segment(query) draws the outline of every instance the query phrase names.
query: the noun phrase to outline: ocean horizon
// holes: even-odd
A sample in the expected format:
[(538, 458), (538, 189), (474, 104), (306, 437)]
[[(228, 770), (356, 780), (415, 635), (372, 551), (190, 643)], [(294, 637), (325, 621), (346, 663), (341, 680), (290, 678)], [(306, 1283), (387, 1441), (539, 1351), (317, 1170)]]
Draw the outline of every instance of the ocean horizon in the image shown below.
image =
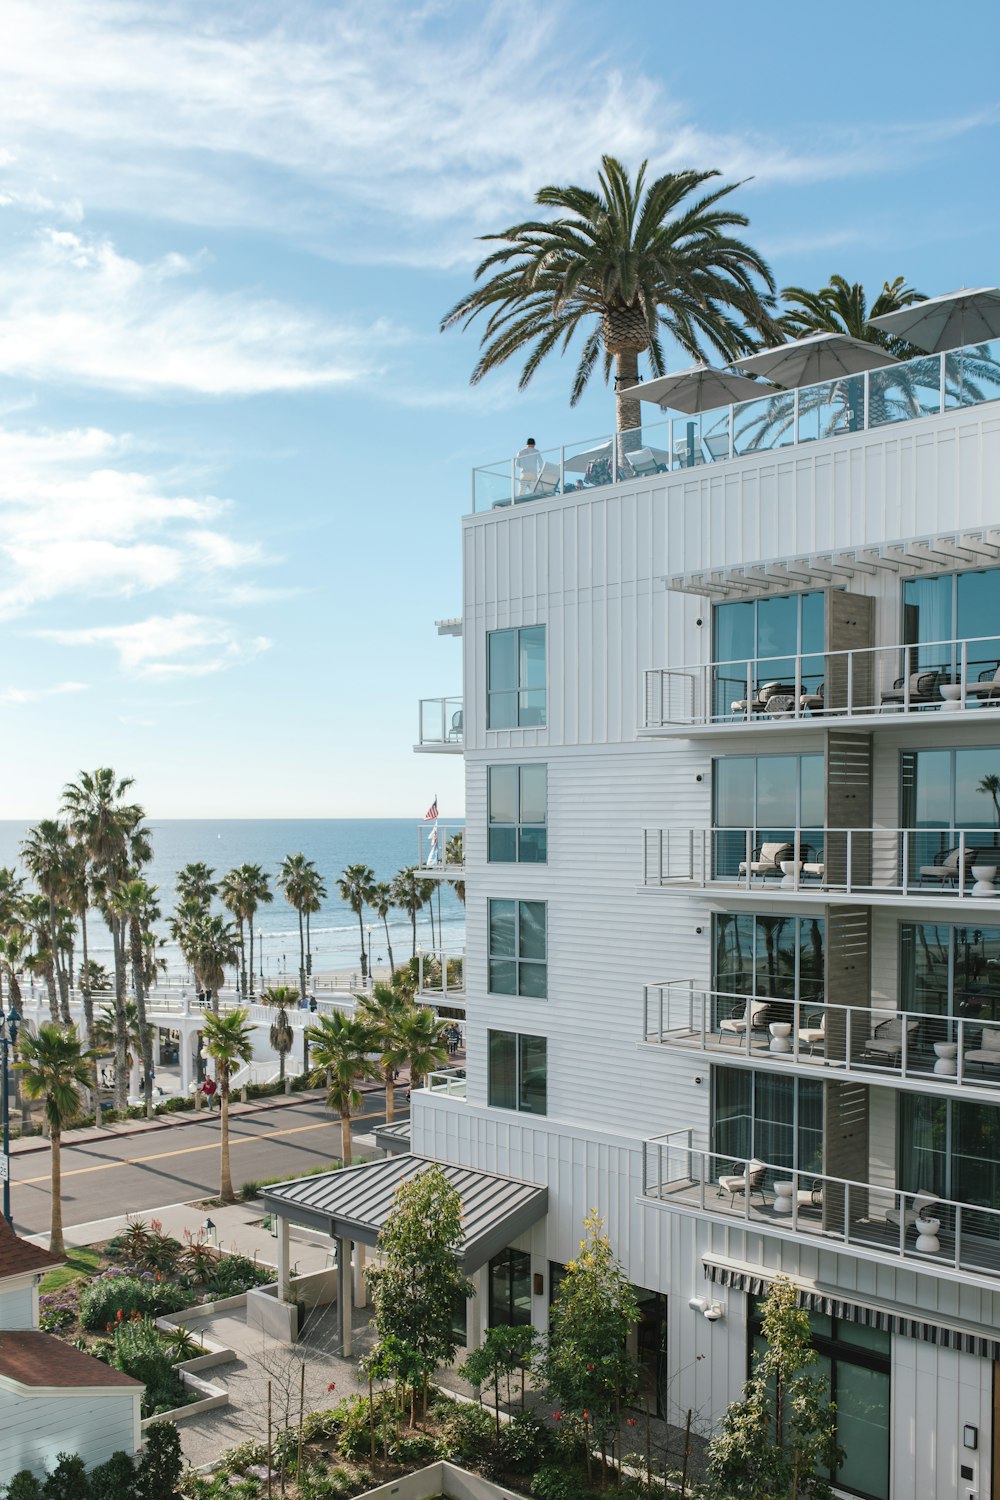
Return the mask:
[[(360, 972), (360, 936), (356, 916), (337, 895), (336, 880), (349, 863), (370, 864), (378, 880), (389, 880), (401, 869), (418, 861), (418, 821), (413, 819), (147, 819), (153, 843), (153, 858), (143, 877), (157, 889), (163, 916), (155, 928), (166, 941), (162, 952), (175, 972), (184, 968), (178, 950), (170, 940), (166, 922), (174, 908), (177, 872), (187, 863), (204, 860), (220, 879), (229, 869), (248, 861), (260, 864), (270, 877), (275, 900), (259, 909), (254, 937), (263, 937), (262, 957), (254, 963), (258, 976), (263, 968), (265, 982), (281, 973), (296, 974), (298, 967), (298, 919), (294, 910), (275, 889), (275, 878), (282, 858), (300, 852), (317, 863), (328, 892), (319, 912), (310, 919), (314, 974)], [(439, 946), (454, 952), (464, 947), (464, 908), (451, 887), (441, 881), (440, 901), (441, 935), (438, 939), (438, 899), (434, 903), (434, 934)], [(0, 819), (0, 865), (13, 866), (25, 875), (19, 848), (31, 823)], [(406, 913), (394, 912), (389, 918), (389, 936), (396, 964), (409, 957), (412, 946), (411, 923)], [(91, 956), (105, 965), (111, 962), (110, 938), (98, 913), (87, 924)], [(367, 911), (364, 926), (372, 926), (372, 950), (377, 965), (389, 962), (383, 923)], [(417, 915), (417, 943), (426, 950), (432, 946), (432, 924), (426, 910)], [(462, 819), (448, 819), (448, 829), (462, 825)]]

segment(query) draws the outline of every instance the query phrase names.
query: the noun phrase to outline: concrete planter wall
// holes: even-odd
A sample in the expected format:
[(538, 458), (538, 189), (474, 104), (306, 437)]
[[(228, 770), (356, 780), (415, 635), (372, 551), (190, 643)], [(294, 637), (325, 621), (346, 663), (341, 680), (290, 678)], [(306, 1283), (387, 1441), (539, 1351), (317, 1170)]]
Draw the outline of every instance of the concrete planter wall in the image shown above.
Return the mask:
[(438, 1461), (423, 1469), (364, 1493), (358, 1500), (400, 1500), (525, 1500), (521, 1493), (500, 1486), (445, 1461)]
[[(141, 1424), (143, 1432), (154, 1421), (168, 1420), (176, 1423), (228, 1404), (229, 1398), (227, 1388), (202, 1379), (204, 1371), (237, 1360), (236, 1350), (203, 1337), (204, 1353), (179, 1362), (174, 1367), (185, 1385), (199, 1393), (199, 1399), (179, 1408), (143, 1419)], [(200, 1319), (207, 1318), (218, 1312), (245, 1305), (246, 1293), (208, 1303), (155, 1319), (155, 1327), (168, 1334), (175, 1333), (179, 1327), (189, 1328)]]
[(248, 1326), (258, 1327), (271, 1336), (292, 1343), (298, 1335), (298, 1303), (309, 1309), (335, 1302), (338, 1295), (338, 1269), (334, 1267), (291, 1278), (292, 1301), (286, 1302), (279, 1300), (277, 1283), (251, 1289), (246, 1295), (246, 1319)]

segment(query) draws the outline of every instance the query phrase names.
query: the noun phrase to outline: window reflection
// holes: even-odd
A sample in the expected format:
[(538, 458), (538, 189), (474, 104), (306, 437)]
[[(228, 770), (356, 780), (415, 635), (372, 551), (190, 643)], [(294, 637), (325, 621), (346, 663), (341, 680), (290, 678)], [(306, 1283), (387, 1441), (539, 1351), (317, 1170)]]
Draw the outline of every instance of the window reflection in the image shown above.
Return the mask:
[(754, 694), (768, 682), (793, 694), (796, 686), (796, 657), (802, 655), (800, 688), (804, 694), (822, 691), (824, 668), (824, 638), (825, 596), (821, 590), (802, 594), (714, 605), (713, 612), (713, 661), (717, 663), (713, 688), (713, 713), (726, 716), (733, 712), (732, 703), (746, 700), (748, 677)]
[(756, 757), (730, 756), (713, 760), (714, 827), (714, 877), (738, 876), (741, 862), (746, 861), (748, 838), (752, 849), (794, 842), (797, 830), (801, 834), (800, 859), (822, 861), (824, 834), (824, 757), (820, 755), (772, 755)]
[(903, 580), (903, 643), (910, 649), (907, 671), (938, 670), (946, 680), (954, 679), (962, 664), (956, 643), (964, 640), (975, 642), (966, 653), (967, 683), (991, 679), (1000, 666), (1000, 638), (988, 637), (989, 624), (1000, 618), (1000, 568), (995, 568)]

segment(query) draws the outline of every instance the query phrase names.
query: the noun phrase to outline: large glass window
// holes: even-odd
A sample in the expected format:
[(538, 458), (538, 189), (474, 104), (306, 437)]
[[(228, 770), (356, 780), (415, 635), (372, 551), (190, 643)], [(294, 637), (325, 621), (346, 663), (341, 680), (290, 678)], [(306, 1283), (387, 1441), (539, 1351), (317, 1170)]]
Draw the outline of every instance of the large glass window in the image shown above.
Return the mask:
[(1000, 927), (930, 923), (905, 923), (900, 925), (900, 971), (899, 992), (901, 1009), (936, 1016), (962, 1016), (1000, 1021)]
[[(830, 1398), (835, 1405), (837, 1437), (845, 1456), (841, 1467), (828, 1476), (837, 1489), (872, 1500), (888, 1500), (890, 1465), (890, 1395), (891, 1335), (887, 1332), (812, 1311), (809, 1316), (813, 1345), (820, 1359), (811, 1372), (828, 1378)], [(749, 1363), (765, 1350), (760, 1317), (760, 1299), (751, 1299), (749, 1310)]]
[(941, 862), (959, 848), (959, 834), (964, 832), (967, 863), (974, 863), (977, 849), (992, 851), (981, 863), (1000, 864), (1000, 746), (957, 749), (906, 751), (901, 754), (900, 781), (901, 827), (912, 832), (908, 841), (909, 877), (919, 881), (921, 869)]
[[(734, 1008), (723, 996), (754, 996), (789, 1002), (797, 998), (807, 1004), (822, 1004), (825, 988), (824, 948), (825, 926), (823, 918), (765, 915), (743, 912), (716, 915), (713, 920), (713, 990), (718, 991), (716, 1024)], [(791, 1007), (776, 1005), (768, 1020), (782, 1021), (794, 1019)]]
[(825, 814), (824, 757), (819, 754), (805, 755), (727, 756), (713, 760), (714, 825), (715, 829), (714, 870), (715, 876), (735, 876), (746, 857), (748, 840), (751, 852), (765, 844), (792, 843), (797, 829), (801, 834), (800, 859), (822, 862)]
[(990, 629), (1000, 616), (1000, 568), (981, 570), (908, 579), (903, 582), (903, 643), (914, 649), (909, 653), (908, 670), (938, 670), (947, 675), (955, 674), (960, 665), (960, 654), (952, 644), (963, 640), (976, 642), (967, 650), (967, 671), (969, 680), (974, 683), (981, 675), (991, 676), (1000, 664), (1000, 639), (990, 636)]
[(545, 902), (504, 899), (491, 899), (488, 904), (489, 945), (488, 986), (490, 993), (547, 998), (547, 942)]
[(487, 636), (488, 658), (487, 666), (488, 700), (487, 728), (543, 727), (546, 722), (546, 633), (544, 625), (492, 631)]
[(757, 1158), (779, 1169), (818, 1173), (822, 1171), (823, 1115), (823, 1084), (816, 1081), (722, 1067), (713, 1070), (713, 1149), (722, 1172), (728, 1163)]
[(490, 1030), (488, 1034), (488, 1102), (490, 1106), (539, 1115), (547, 1113), (547, 1038), (537, 1036)]
[[(925, 1191), (975, 1207), (1000, 1209), (1000, 1107), (903, 1092), (898, 1100), (898, 1184), (902, 1190), (915, 1193)], [(962, 1233), (990, 1239), (1000, 1238), (1000, 1225), (993, 1215), (964, 1214)], [(954, 1228), (948, 1210), (937, 1210), (947, 1231)]]
[(514, 1249), (506, 1249), (489, 1261), (489, 1323), (491, 1327), (527, 1325), (531, 1323), (531, 1277), (530, 1254)]
[(547, 859), (547, 767), (543, 765), (495, 765), (488, 768), (488, 860), (492, 862), (544, 863)]
[(796, 658), (802, 655), (800, 684), (804, 692), (817, 692), (823, 681), (824, 620), (825, 602), (821, 591), (715, 605), (713, 611), (713, 660), (716, 664), (714, 684), (714, 714), (727, 715), (735, 702), (746, 698), (748, 674), (755, 692), (766, 682), (779, 684), (793, 692), (796, 682)]

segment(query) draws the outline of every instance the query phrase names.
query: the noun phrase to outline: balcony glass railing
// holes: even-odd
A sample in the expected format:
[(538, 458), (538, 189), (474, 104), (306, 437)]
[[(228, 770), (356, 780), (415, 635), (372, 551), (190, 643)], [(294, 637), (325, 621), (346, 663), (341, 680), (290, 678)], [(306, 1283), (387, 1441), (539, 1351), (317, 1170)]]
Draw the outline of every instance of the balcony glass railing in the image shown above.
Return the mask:
[(980, 637), (799, 655), (739, 658), (735, 660), (646, 671), (644, 686), (644, 728), (655, 729), (673, 725), (752, 724), (908, 713), (964, 712), (1000, 707), (1000, 636)]
[(449, 1005), (464, 1004), (465, 995), (464, 974), (464, 954), (447, 954), (439, 952), (421, 952), (418, 956), (418, 974), (417, 995), (428, 1003)]
[(453, 1098), (467, 1099), (467, 1083), (465, 1068), (456, 1067), (433, 1071), (427, 1075), (424, 1086), (430, 1093), (443, 1094)]
[(693, 1208), (732, 1223), (742, 1223), (757, 1231), (815, 1236), (828, 1248), (838, 1243), (856, 1252), (894, 1257), (925, 1271), (946, 1268), (950, 1271), (1000, 1279), (1000, 1210), (941, 1197), (929, 1191), (917, 1193), (759, 1160), (733, 1161), (733, 1157), (692, 1147), (693, 1130), (679, 1131), (644, 1143), (644, 1195), (650, 1199), (682, 1209)]
[(683, 470), (896, 423), (1000, 399), (1000, 339), (939, 355), (921, 356), (857, 376), (846, 377), (697, 414), (661, 418), (631, 430), (537, 452), (527, 460), (516, 457), (473, 469), (473, 510), (481, 511), (667, 472)]
[(419, 702), (419, 746), (461, 748), (463, 744), (463, 700), (461, 696), (423, 699)]
[(893, 829), (883, 828), (748, 828), (744, 826), (643, 830), (643, 883), (647, 886), (672, 886), (822, 896), (829, 892), (868, 895), (994, 899), (1000, 894), (1000, 828), (994, 827)]
[(811, 1068), (889, 1075), (895, 1078), (940, 1081), (944, 1088), (968, 1086), (1000, 1091), (1000, 986), (967, 993), (955, 1015), (901, 1010), (873, 1003), (870, 1007), (840, 1005), (813, 998), (710, 991), (693, 980), (674, 980), (644, 987), (644, 1035), (645, 1041), (718, 1055), (719, 1061), (741, 1055), (781, 1067), (798, 1064)]
[(429, 878), (460, 879), (464, 871), (464, 824), (425, 823), (418, 825), (418, 864), (421, 874)]

